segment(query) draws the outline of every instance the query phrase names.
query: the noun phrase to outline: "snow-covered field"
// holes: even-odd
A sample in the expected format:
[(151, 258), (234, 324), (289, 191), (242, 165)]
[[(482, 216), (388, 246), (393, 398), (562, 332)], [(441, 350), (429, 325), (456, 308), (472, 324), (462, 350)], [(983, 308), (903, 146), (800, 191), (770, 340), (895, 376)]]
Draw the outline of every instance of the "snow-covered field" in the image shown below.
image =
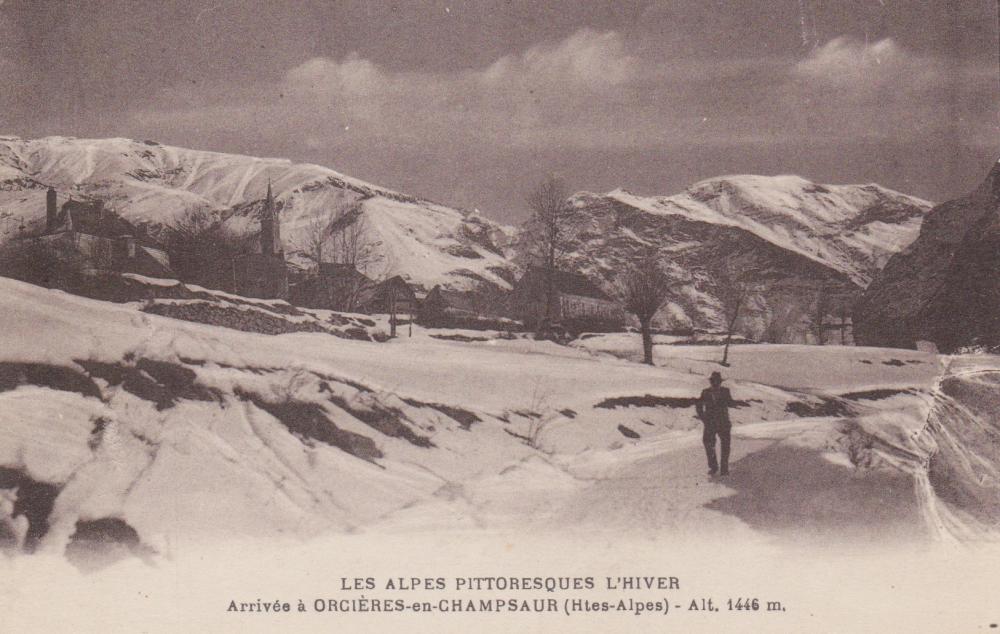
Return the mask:
[[(998, 455), (984, 438), (995, 438), (996, 424), (987, 414), (997, 389), (1000, 360), (987, 357), (953, 359), (910, 351), (871, 348), (749, 345), (732, 347), (730, 368), (718, 366), (719, 346), (656, 345), (656, 368), (629, 361), (639, 344), (637, 335), (597, 335), (568, 346), (479, 332), (415, 329), (388, 343), (347, 340), (320, 333), (258, 335), (145, 314), (134, 306), (107, 304), (0, 278), (0, 328), (0, 538), (8, 549), (75, 554), (111, 540), (144, 557), (166, 557), (237, 536), (255, 539), (302, 539), (348, 533), (391, 534), (447, 530), (611, 531), (646, 536), (714, 533), (765, 543), (777, 539), (894, 540), (983, 539), (996, 527)], [(733, 475), (726, 479), (708, 479), (691, 401), (719, 368), (740, 404), (734, 411)]]

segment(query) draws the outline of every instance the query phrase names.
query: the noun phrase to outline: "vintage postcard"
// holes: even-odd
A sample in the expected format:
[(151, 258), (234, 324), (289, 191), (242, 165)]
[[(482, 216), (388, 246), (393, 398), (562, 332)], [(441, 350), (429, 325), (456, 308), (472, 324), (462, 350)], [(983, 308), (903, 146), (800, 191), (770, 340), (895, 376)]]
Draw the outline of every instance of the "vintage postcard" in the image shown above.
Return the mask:
[(513, 0), (0, 0), (0, 632), (988, 632), (1000, 629), (1000, 77), (996, 0)]

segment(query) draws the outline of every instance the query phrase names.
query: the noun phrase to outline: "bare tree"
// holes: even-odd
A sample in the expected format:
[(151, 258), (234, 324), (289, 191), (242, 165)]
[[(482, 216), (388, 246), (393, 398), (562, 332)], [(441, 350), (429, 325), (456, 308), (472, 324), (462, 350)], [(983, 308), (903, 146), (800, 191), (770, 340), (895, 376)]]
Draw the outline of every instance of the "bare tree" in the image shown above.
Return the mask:
[(379, 251), (380, 242), (372, 240), (363, 210), (363, 200), (357, 200), (339, 208), (331, 216), (314, 218), (306, 227), (297, 245), (297, 251), (315, 266), (318, 271), (322, 264), (334, 264), (339, 265), (336, 279), (331, 290), (331, 300), (333, 309), (350, 312), (356, 309), (360, 294), (370, 282), (369, 278), (377, 280), (388, 277), (382, 265), (387, 259)]
[(531, 215), (522, 233), (526, 245), (541, 262), (546, 275), (545, 322), (551, 321), (555, 307), (555, 272), (560, 258), (567, 249), (570, 235), (568, 224), (572, 210), (568, 200), (569, 194), (567, 187), (561, 179), (550, 175), (528, 196), (527, 201)]
[(413, 307), (412, 303), (406, 300), (406, 297), (395, 284), (390, 283), (385, 286), (385, 301), (390, 320), (390, 338), (395, 338), (397, 335), (397, 331), (401, 316), (401, 310), (404, 305), (407, 307), (407, 324), (409, 324), (409, 336), (412, 337)]
[(736, 325), (742, 309), (746, 303), (750, 293), (751, 287), (743, 272), (735, 262), (727, 262), (716, 277), (716, 287), (717, 295), (722, 304), (726, 322), (726, 337), (724, 347), (724, 353), (720, 365), (728, 367), (728, 354)]
[(770, 313), (765, 327), (762, 336), (763, 341), (770, 343), (781, 343), (785, 342), (792, 325), (796, 318), (795, 306), (788, 302), (773, 302), (770, 307)]
[(168, 239), (172, 244), (186, 245), (204, 239), (214, 231), (218, 221), (207, 211), (203, 209), (191, 209), (180, 215), (169, 229)]
[(249, 234), (238, 233), (226, 227), (221, 221), (205, 210), (189, 210), (175, 221), (166, 234), (167, 246), (171, 256), (171, 265), (182, 281), (192, 282), (203, 286), (225, 290), (233, 290), (232, 267), (233, 258), (250, 250), (251, 238)]
[(363, 212), (362, 201), (355, 201), (338, 211), (325, 227), (330, 248), (330, 255), (332, 263), (353, 265), (359, 270), (363, 271), (378, 260), (376, 248), (379, 243), (371, 240), (369, 233), (366, 217)]
[(329, 254), (328, 244), (331, 238), (331, 228), (334, 221), (320, 217), (316, 217), (309, 222), (304, 229), (298, 245), (298, 251), (318, 269), (325, 261), (323, 256)]
[(648, 258), (629, 269), (620, 282), (620, 296), (626, 310), (635, 315), (639, 322), (643, 347), (644, 363), (653, 365), (653, 346), (651, 329), (652, 319), (667, 300), (671, 289), (669, 278), (664, 274), (655, 258)]
[(848, 326), (848, 320), (851, 314), (851, 300), (843, 296), (837, 304), (837, 314), (839, 321), (840, 341), (841, 345), (846, 345), (846, 333)]
[(825, 285), (820, 287), (816, 294), (816, 298), (810, 321), (810, 325), (819, 345), (825, 345), (825, 332), (827, 316), (832, 309), (832, 298), (829, 290)]
[(0, 248), (0, 276), (7, 277), (49, 288), (57, 288), (73, 293), (87, 295), (88, 281), (83, 271), (87, 264), (84, 257), (74, 249), (67, 249), (44, 244), (37, 239), (12, 240)]

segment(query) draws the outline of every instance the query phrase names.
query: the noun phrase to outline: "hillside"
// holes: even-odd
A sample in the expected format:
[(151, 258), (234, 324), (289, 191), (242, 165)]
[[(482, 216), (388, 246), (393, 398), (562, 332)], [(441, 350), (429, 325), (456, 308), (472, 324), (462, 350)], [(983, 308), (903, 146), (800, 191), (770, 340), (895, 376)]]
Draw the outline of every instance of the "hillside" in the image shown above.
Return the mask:
[(753, 295), (738, 329), (754, 337), (782, 341), (806, 341), (808, 316), (821, 289), (846, 297), (859, 293), (891, 255), (908, 244), (916, 235), (930, 203), (874, 185), (819, 185), (794, 176), (730, 176), (703, 181), (676, 195), (667, 197), (640, 197), (620, 189), (606, 194), (582, 193), (575, 195), (569, 261), (611, 287), (617, 274), (628, 263), (655, 253), (678, 285), (673, 303), (661, 313), (661, 324), (716, 329), (722, 327), (722, 309), (716, 284), (720, 270), (730, 263), (736, 265), (748, 280), (767, 287)]
[(938, 205), (928, 213), (918, 238), (907, 248), (892, 258), (867, 290), (854, 313), (860, 339), (871, 345), (913, 347), (919, 339), (934, 342), (943, 350), (952, 351), (964, 346), (997, 347), (1000, 343), (997, 308), (1000, 297), (1000, 257), (1000, 162), (993, 168), (979, 188), (967, 195)]
[(330, 218), (353, 202), (361, 202), (367, 241), (379, 255), (369, 274), (379, 277), (397, 273), (428, 289), (438, 283), (461, 290), (484, 282), (508, 288), (509, 266), (501, 252), (507, 230), (475, 213), (471, 214), (369, 184), (317, 165), (294, 164), (287, 160), (260, 158), (171, 147), (151, 141), (51, 137), (34, 140), (0, 136), (0, 243), (44, 225), (45, 187), (56, 187), (60, 200), (99, 198), (125, 220), (148, 229), (154, 235), (192, 210), (209, 210), (235, 230), (256, 231), (255, 204), (264, 198), (268, 180), (272, 183), (281, 212), (283, 248), (292, 256), (304, 247), (309, 225), (317, 218)]

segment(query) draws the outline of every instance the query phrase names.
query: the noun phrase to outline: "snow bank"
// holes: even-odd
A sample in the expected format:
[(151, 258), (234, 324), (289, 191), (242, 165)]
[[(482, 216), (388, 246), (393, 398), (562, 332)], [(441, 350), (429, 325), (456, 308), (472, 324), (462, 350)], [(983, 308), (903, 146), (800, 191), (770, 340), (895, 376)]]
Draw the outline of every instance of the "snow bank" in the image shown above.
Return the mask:
[[(297, 333), (270, 337), (144, 314), (134, 306), (103, 303), (0, 278), (0, 325), (8, 335), (0, 349), (0, 532), (19, 545), (57, 554), (75, 549), (87, 527), (111, 526), (124, 536), (135, 534), (145, 552), (164, 554), (232, 536), (303, 539), (331, 532), (512, 526), (532, 516), (539, 525), (557, 526), (633, 478), (687, 480), (703, 472), (699, 429), (690, 404), (717, 365), (715, 346), (657, 346), (657, 368), (586, 350), (524, 339), (438, 340), (426, 329), (385, 344), (347, 340), (320, 333)], [(835, 468), (831, 482), (843, 482), (841, 469), (872, 480), (926, 482), (927, 452), (944, 441), (925, 437), (939, 366), (934, 355), (878, 349), (792, 346), (736, 346), (725, 374), (739, 404), (733, 411), (738, 462), (777, 442), (790, 451), (806, 451)], [(735, 531), (730, 506), (705, 511), (705, 490), (726, 497), (725, 486), (699, 490), (692, 480), (686, 494), (661, 501), (695, 517), (713, 517), (716, 528)], [(931, 506), (952, 507), (931, 486), (919, 505), (928, 519), (944, 516)], [(795, 480), (821, 468), (811, 458), (786, 475)], [(971, 455), (963, 449), (975, 437), (959, 434), (957, 461)], [(34, 515), (14, 512), (20, 494), (31, 503)], [(950, 460), (949, 481), (969, 477)], [(641, 530), (656, 530), (660, 506)], [(623, 512), (639, 498), (625, 496)]]

